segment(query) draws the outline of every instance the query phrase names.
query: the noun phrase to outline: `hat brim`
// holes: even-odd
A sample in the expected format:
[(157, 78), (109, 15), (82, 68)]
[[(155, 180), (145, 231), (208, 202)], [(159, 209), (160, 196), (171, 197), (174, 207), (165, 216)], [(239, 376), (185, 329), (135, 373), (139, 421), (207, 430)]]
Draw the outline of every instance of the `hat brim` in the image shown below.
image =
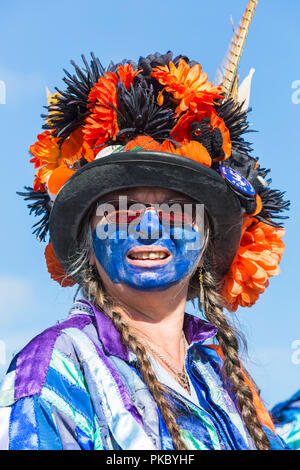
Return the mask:
[(113, 191), (127, 188), (140, 187), (160, 187), (180, 192), (203, 204), (209, 216), (212, 226), (213, 234), (215, 273), (219, 279), (224, 276), (231, 265), (240, 244), (243, 211), (238, 199), (222, 177), (213, 170), (186, 157), (158, 151), (136, 151), (116, 153), (101, 157), (87, 164), (77, 171), (64, 185), (59, 192), (54, 202), (51, 212), (49, 225), (50, 231), (50, 238), (57, 257), (62, 265), (66, 269), (77, 246), (77, 242), (83, 222), (88, 213), (91, 206), (101, 197)]

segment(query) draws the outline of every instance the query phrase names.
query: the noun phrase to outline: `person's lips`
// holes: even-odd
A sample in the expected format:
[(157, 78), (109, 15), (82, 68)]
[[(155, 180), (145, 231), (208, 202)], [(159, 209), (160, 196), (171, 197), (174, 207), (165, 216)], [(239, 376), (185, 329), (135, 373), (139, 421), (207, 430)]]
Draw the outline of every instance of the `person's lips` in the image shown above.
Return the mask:
[(127, 254), (127, 260), (129, 264), (142, 267), (151, 267), (162, 266), (166, 264), (170, 261), (172, 255), (166, 248), (162, 247), (140, 247), (130, 250)]

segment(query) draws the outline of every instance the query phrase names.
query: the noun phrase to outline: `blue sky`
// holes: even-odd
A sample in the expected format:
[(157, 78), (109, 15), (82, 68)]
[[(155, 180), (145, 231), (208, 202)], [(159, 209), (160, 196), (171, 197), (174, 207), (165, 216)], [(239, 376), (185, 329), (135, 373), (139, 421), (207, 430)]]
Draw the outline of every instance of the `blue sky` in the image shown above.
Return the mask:
[[(55, 86), (62, 87), (63, 67), (71, 71), (70, 59), (80, 62), (80, 55), (94, 51), (106, 67), (110, 60), (133, 59), (158, 51), (163, 53), (171, 49), (176, 54), (184, 54), (200, 62), (212, 81), (228, 47), (232, 34), (230, 15), (238, 24), (246, 4), (246, 0), (217, 0), (210, 2), (195, 0), (176, 1), (166, 0), (116, 0), (112, 2), (65, 0), (19, 0), (1, 1), (0, 12), (0, 80), (6, 84), (6, 104), (0, 104), (1, 164), (0, 176), (2, 229), (0, 233), (1, 258), (0, 269), (0, 377), (7, 367), (10, 358), (34, 336), (47, 327), (66, 317), (74, 294), (74, 288), (63, 289), (50, 279), (46, 269), (43, 254), (45, 244), (37, 242), (30, 232), (34, 219), (30, 217), (22, 199), (16, 196), (15, 192), (32, 183), (34, 172), (29, 160), (28, 149), (34, 143), (42, 125), (41, 113), (46, 102), (45, 86), (53, 91)], [(238, 309), (236, 321), (248, 340), (249, 358), (247, 366), (262, 391), (262, 395), (268, 407), (287, 398), (300, 387), (300, 355), (296, 348), (300, 346), (299, 277), (299, 186), (299, 141), (300, 93), (291, 87), (300, 85), (299, 39), (300, 3), (296, 0), (260, 0), (240, 65), (241, 80), (247, 75), (252, 66), (256, 69), (252, 85), (250, 122), (259, 132), (251, 135), (254, 149), (253, 155), (260, 157), (261, 165), (272, 169), (272, 187), (287, 191), (286, 195), (292, 202), (290, 217), (286, 224), (286, 249), (281, 265), (281, 275), (271, 279), (269, 287), (252, 309)]]

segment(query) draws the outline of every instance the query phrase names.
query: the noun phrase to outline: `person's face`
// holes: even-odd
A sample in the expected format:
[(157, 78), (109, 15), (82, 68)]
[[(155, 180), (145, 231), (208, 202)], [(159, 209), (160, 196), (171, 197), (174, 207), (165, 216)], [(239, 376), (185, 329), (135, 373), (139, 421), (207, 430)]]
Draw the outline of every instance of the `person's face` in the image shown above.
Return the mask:
[[(129, 223), (126, 215), (126, 223), (118, 224), (113, 212), (113, 216), (105, 217), (100, 205), (93, 218), (92, 223), (93, 253), (90, 259), (90, 264), (96, 264), (100, 277), (103, 269), (111, 282), (115, 284), (122, 283), (132, 288), (140, 290), (165, 290), (192, 274), (201, 259), (204, 235), (203, 230), (203, 220), (201, 212), (197, 212), (197, 224), (191, 220), (191, 206), (186, 206), (188, 216), (184, 218), (185, 224), (168, 224), (168, 217), (160, 218), (154, 208), (147, 208), (133, 223)], [(102, 202), (118, 199), (119, 196), (127, 196), (127, 199), (146, 204), (161, 204), (167, 201), (176, 200), (192, 202), (190, 198), (180, 193), (168, 189), (144, 187), (140, 188), (130, 188), (125, 190), (112, 192), (101, 199)], [(134, 229), (130, 226), (134, 224)]]

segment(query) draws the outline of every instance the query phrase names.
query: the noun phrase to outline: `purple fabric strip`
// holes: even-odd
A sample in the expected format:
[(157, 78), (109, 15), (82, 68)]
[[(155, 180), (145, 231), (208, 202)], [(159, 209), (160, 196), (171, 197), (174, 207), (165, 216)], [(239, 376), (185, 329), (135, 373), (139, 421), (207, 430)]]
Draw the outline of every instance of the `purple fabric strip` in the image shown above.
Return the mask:
[(98, 309), (90, 302), (84, 299), (80, 299), (79, 301), (86, 304), (90, 306), (93, 311), (96, 321), (99, 338), (103, 346), (105, 352), (110, 355), (114, 355), (128, 362), (129, 360), (129, 352), (128, 347), (123, 344), (120, 333), (117, 331), (112, 322), (103, 312)]
[(183, 329), (188, 343), (191, 344), (197, 342), (203, 343), (205, 341), (209, 338), (213, 337), (217, 331), (217, 327), (194, 316), (187, 314), (185, 314)]
[(98, 346), (94, 344), (95, 347), (99, 356), (109, 370), (115, 381), (117, 385), (124, 405), (127, 411), (129, 411), (131, 414), (139, 424), (144, 425), (140, 415), (134, 405), (130, 397), (129, 393), (127, 389), (124, 385), (119, 375), (114, 367), (109, 361), (105, 355), (99, 348)]
[(39, 335), (32, 339), (19, 354), (17, 359), (14, 396), (15, 400), (28, 396), (40, 393), (45, 382), (55, 342), (63, 329), (73, 327), (82, 329), (88, 324), (92, 322), (92, 318), (85, 315), (75, 315), (61, 323), (47, 329)]

